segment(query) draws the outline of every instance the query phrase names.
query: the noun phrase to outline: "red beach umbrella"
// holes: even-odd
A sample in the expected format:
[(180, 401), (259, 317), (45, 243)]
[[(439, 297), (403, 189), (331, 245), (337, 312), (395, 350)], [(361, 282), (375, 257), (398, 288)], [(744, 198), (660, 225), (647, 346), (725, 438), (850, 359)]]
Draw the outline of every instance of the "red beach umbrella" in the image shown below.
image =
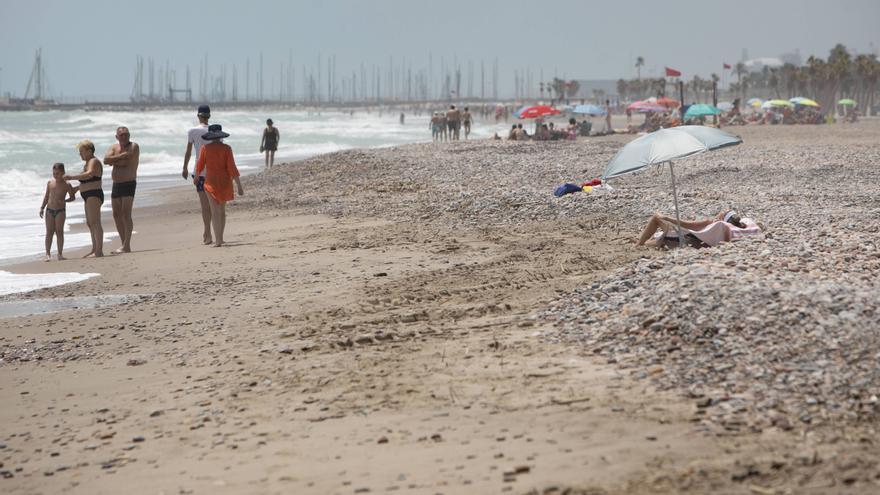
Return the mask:
[(538, 118), (547, 116), (552, 115), (557, 115), (561, 114), (561, 111), (551, 107), (544, 105), (537, 105), (522, 110), (519, 115), (520, 119), (534, 118)]
[(670, 108), (676, 108), (680, 106), (680, 102), (672, 98), (666, 97), (661, 98), (657, 99), (656, 103), (665, 107)]
[(663, 106), (658, 103), (651, 102), (646, 100), (647, 101), (638, 101), (631, 104), (626, 109), (643, 113), (650, 112), (661, 112), (666, 110), (667, 108)]

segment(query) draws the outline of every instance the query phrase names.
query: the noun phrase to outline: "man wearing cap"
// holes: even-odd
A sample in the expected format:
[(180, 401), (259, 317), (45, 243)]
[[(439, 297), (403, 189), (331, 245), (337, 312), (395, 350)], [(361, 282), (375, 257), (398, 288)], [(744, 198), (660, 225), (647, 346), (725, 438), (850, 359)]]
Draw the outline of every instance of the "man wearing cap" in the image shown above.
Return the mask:
[[(187, 145), (184, 160), (182, 175), (185, 180), (190, 178), (188, 166), (193, 150), (195, 151), (195, 160), (197, 163), (201, 147), (208, 142), (201, 137), (208, 132), (210, 113), (210, 109), (208, 105), (200, 105), (197, 111), (197, 117), (199, 121), (199, 125), (190, 129), (188, 133)], [(199, 196), (204, 227), (203, 236), (203, 243), (208, 245), (213, 243), (211, 232), (211, 212), (209, 199), (204, 189), (205, 177), (205, 172), (203, 169), (197, 178), (196, 173), (191, 176)]]

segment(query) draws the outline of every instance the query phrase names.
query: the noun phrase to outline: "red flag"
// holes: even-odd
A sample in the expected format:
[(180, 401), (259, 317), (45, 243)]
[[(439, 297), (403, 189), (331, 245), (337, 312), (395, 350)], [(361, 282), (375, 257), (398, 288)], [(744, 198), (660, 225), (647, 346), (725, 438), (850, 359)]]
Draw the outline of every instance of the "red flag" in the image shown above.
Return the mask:
[(732, 69), (732, 66), (730, 64), (724, 63), (723, 64), (723, 69)]
[(667, 77), (679, 77), (681, 76), (681, 72), (677, 70), (667, 67), (665, 67), (665, 73)]

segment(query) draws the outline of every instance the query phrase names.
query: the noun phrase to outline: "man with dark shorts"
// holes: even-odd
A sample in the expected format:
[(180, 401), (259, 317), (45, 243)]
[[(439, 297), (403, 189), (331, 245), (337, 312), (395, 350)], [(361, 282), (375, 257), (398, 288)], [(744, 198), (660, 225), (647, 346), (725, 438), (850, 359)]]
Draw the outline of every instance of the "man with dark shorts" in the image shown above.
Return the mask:
[(104, 163), (112, 167), (112, 184), (111, 201), (113, 216), (122, 245), (114, 253), (126, 253), (131, 251), (130, 243), (133, 230), (132, 212), (136, 186), (137, 171), (139, 163), (139, 148), (138, 144), (130, 140), (130, 133), (127, 127), (122, 126), (117, 128), (116, 133), (117, 143), (112, 145), (104, 157)]
[[(190, 129), (188, 132), (187, 144), (184, 159), (182, 175), (185, 180), (190, 178), (188, 166), (190, 160), (195, 150), (195, 161), (197, 162), (202, 145), (207, 144), (201, 137), (208, 132), (210, 113), (210, 109), (208, 105), (200, 105), (197, 110), (197, 117), (199, 121), (199, 125)], [(209, 200), (204, 188), (205, 176), (204, 171), (197, 177), (193, 174), (192, 179), (199, 197), (204, 228), (203, 235), (203, 243), (209, 245), (213, 243), (211, 231), (211, 213)]]
[(459, 140), (459, 135), (461, 112), (457, 109), (455, 105), (451, 105), (449, 110), (446, 112), (449, 137), (450, 140)]

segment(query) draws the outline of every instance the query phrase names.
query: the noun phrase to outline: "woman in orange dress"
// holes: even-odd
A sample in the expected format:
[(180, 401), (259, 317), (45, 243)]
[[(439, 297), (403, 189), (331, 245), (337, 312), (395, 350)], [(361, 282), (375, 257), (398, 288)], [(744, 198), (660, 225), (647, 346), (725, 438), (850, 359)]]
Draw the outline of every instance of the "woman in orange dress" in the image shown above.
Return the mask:
[(229, 137), (229, 134), (222, 131), (222, 126), (218, 124), (212, 124), (202, 138), (210, 143), (204, 145), (201, 149), (196, 168), (195, 177), (199, 176), (202, 170), (206, 170), (204, 188), (208, 196), (211, 212), (211, 222), (213, 227), (215, 240), (214, 247), (222, 246), (226, 220), (225, 209), (225, 203), (234, 199), (233, 188), (233, 180), (237, 188), (239, 196), (245, 195), (239, 178), (240, 174), (235, 164), (231, 147), (222, 142), (223, 138)]

